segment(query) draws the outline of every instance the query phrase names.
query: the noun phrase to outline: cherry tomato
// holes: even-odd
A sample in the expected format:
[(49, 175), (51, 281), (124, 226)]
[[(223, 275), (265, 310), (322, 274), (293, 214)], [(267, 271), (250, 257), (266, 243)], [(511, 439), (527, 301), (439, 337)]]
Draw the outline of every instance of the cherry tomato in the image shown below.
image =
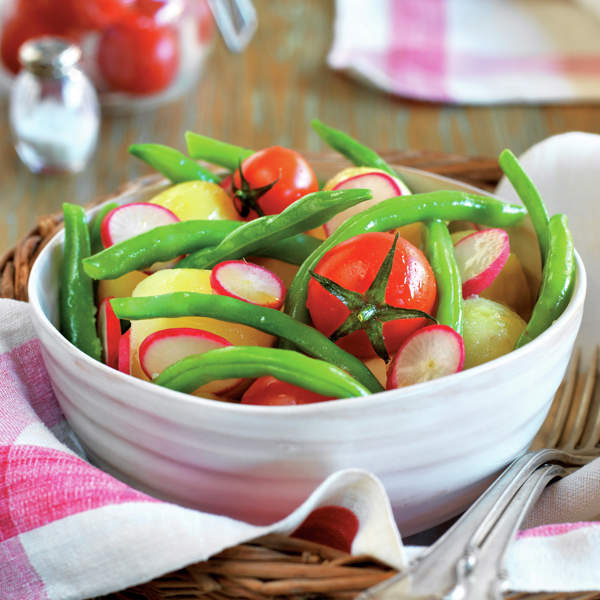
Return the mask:
[[(376, 275), (394, 240), (394, 235), (390, 233), (366, 233), (351, 238), (331, 249), (319, 262), (315, 271), (347, 289), (361, 293), (366, 292)], [(391, 306), (416, 309), (431, 313), (436, 300), (437, 286), (431, 267), (422, 252), (407, 241), (399, 237), (394, 255), (394, 259), (386, 290), (385, 301)], [(307, 304), (314, 326), (328, 337), (343, 323), (350, 313), (347, 307), (327, 291), (316, 280), (312, 279), (309, 283)], [(426, 319), (397, 319), (383, 324), (383, 335), (387, 351), (391, 355), (398, 349), (406, 337), (427, 323)], [(375, 353), (364, 331), (360, 329), (338, 340), (338, 345), (360, 358), (374, 357)]]
[[(257, 199), (258, 205), (266, 215), (279, 213), (296, 200), (309, 193), (318, 191), (318, 180), (313, 170), (306, 160), (296, 151), (278, 146), (274, 146), (258, 151), (242, 162), (243, 176), (252, 190), (263, 187), (275, 182), (272, 188)], [(258, 216), (257, 212), (251, 209), (248, 214), (244, 209), (245, 200), (235, 199), (236, 207), (239, 213), (247, 220), (252, 220)], [(241, 190), (243, 183), (238, 169), (234, 175), (234, 187)]]
[[(63, 22), (74, 28), (89, 30), (96, 30), (104, 27), (118, 20), (128, 13), (129, 8), (133, 6), (135, 0), (60, 0), (60, 2), (53, 0), (53, 4), (58, 11)], [(36, 2), (41, 2), (45, 0), (36, 0)]]
[(246, 391), (242, 397), (241, 404), (267, 405), (295, 405), (326, 401), (333, 399), (277, 379), (271, 376), (264, 376), (257, 379)]
[(36, 13), (22, 11), (18, 11), (11, 17), (6, 20), (3, 26), (0, 44), (0, 52), (4, 66), (10, 71), (15, 74), (19, 72), (21, 68), (18, 56), (21, 45), (30, 39), (46, 35), (61, 35), (65, 32), (54, 23), (39, 19)]
[(160, 92), (170, 85), (176, 74), (179, 62), (179, 50), (177, 33), (171, 26), (160, 26), (147, 17), (131, 16), (107, 27), (101, 34), (98, 52), (98, 61), (101, 74), (109, 85), (115, 90), (138, 94), (148, 94)]
[(149, 17), (156, 18), (160, 12), (164, 10), (171, 1), (172, 0), (135, 0), (134, 10), (138, 13)]

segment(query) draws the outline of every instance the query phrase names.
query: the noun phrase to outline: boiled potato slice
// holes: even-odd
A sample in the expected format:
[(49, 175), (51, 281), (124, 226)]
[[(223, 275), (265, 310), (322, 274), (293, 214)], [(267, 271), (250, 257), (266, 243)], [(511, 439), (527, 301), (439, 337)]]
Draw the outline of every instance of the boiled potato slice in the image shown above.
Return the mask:
[(112, 297), (130, 297), (136, 286), (148, 276), (146, 273), (139, 271), (132, 271), (114, 279), (102, 280), (98, 281), (97, 298), (97, 304), (100, 305), (105, 298)]
[(221, 187), (214, 183), (201, 181), (191, 181), (174, 185), (151, 199), (150, 203), (162, 206), (170, 210), (181, 220), (214, 220), (219, 219), (242, 220), (237, 212), (230, 197)]
[(526, 326), (525, 321), (516, 313), (503, 305), (488, 299), (480, 297), (473, 297), (466, 300), (464, 304), (464, 311), (463, 334), (465, 349), (465, 369), (481, 364), (508, 353), (513, 350), (516, 341)]
[[(272, 346), (275, 340), (273, 336), (247, 326), (205, 317), (180, 317), (176, 318), (161, 318), (132, 321), (131, 332), (132, 363), (131, 367), (133, 375), (142, 379), (148, 379), (139, 365), (138, 354), (140, 344), (150, 334), (160, 330), (178, 327), (188, 327), (206, 330), (223, 337), (234, 345)], [(197, 269), (179, 269), (175, 268), (156, 272), (145, 279), (136, 287), (133, 293), (134, 297), (150, 296), (184, 291), (211, 294), (212, 290), (210, 284), (210, 271)]]
[(521, 264), (516, 255), (511, 253), (505, 265), (492, 284), (481, 293), (481, 296), (502, 304), (510, 308), (527, 321), (530, 317), (532, 308), (531, 293), (528, 282)]
[(365, 365), (373, 374), (377, 379), (384, 389), (386, 389), (387, 377), (387, 367), (385, 363), (381, 358), (377, 357), (361, 360)]

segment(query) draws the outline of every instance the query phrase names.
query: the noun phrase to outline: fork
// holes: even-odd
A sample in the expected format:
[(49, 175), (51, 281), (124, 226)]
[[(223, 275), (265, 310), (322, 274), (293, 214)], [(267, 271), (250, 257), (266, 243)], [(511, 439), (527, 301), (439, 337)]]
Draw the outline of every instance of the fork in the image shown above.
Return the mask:
[(549, 482), (574, 470), (566, 467), (582, 466), (600, 455), (597, 444), (600, 439), (600, 395), (594, 400), (594, 393), (599, 350), (596, 346), (591, 366), (586, 375), (579, 373), (580, 351), (576, 350), (570, 362), (566, 376), (558, 391), (548, 416), (532, 444), (532, 450), (514, 461), (460, 519), (426, 551), (409, 564), (407, 570), (359, 595), (356, 600), (417, 600), (436, 599), (459, 600), (491, 598), (501, 598), (506, 586), (506, 574), (501, 568), (507, 550), (523, 517)]

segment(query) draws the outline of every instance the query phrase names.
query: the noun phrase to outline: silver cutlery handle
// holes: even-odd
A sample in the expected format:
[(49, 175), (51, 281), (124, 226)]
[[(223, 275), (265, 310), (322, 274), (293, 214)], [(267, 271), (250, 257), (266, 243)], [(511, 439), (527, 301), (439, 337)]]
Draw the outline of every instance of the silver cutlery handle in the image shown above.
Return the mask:
[(457, 581), (457, 573), (472, 567), (473, 549), (480, 546), (499, 519), (519, 489), (540, 466), (546, 463), (560, 463), (576, 465), (582, 465), (597, 457), (597, 453), (589, 454), (568, 453), (558, 450), (545, 449), (526, 454), (515, 460), (447, 532), (409, 566), (408, 570), (362, 593), (356, 600), (376, 600), (410, 598), (425, 598), (432, 595), (440, 597), (454, 588)]
[(458, 575), (459, 582), (456, 589), (458, 591), (462, 588), (465, 593), (460, 596), (466, 600), (501, 600), (507, 591), (506, 586), (508, 582), (504, 564), (507, 552), (511, 542), (515, 539), (520, 523), (547, 486), (553, 479), (565, 476), (568, 472), (564, 467), (555, 464), (541, 467), (534, 472), (519, 490), (480, 546), (472, 547), (472, 558), (469, 570)]

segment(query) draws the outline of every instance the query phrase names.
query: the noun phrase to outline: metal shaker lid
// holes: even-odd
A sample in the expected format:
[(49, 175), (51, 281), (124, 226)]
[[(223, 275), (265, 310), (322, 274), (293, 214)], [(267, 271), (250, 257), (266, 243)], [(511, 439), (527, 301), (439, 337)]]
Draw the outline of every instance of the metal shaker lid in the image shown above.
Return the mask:
[(81, 57), (81, 50), (77, 45), (63, 38), (51, 37), (40, 37), (28, 41), (22, 45), (19, 51), (19, 59), (24, 68), (35, 74), (40, 75), (59, 77), (65, 74), (78, 63)]

